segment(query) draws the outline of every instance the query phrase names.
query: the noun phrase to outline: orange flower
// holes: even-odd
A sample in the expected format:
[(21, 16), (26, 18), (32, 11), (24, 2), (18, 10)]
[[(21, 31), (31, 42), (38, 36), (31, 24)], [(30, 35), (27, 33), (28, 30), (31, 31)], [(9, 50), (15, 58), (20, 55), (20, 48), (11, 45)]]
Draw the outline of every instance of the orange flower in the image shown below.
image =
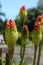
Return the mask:
[(8, 20), (6, 26), (6, 28), (16, 28), (16, 24), (14, 20)]

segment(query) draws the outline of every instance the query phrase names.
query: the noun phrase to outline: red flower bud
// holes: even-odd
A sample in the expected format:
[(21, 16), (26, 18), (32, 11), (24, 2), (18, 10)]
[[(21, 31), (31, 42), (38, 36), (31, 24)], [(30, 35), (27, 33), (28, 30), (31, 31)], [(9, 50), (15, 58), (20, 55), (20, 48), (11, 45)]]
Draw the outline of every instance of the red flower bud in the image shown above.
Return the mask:
[(23, 6), (19, 9), (22, 11), (22, 10), (26, 10), (26, 8), (27, 7)]
[(16, 28), (16, 24), (14, 20), (8, 20), (6, 26), (6, 28)]
[(22, 6), (20, 9), (20, 18), (24, 20), (25, 20), (27, 15), (27, 11), (25, 6)]
[(40, 22), (35, 22), (34, 26), (34, 30), (40, 30), (41, 28), (41, 26)]
[(43, 14), (37, 17), (37, 21), (41, 22), (42, 24), (43, 20)]
[(27, 34), (28, 33), (28, 29), (27, 25), (24, 25), (23, 28), (23, 34)]
[(42, 17), (40, 16), (38, 16), (37, 19), (40, 23), (42, 21)]

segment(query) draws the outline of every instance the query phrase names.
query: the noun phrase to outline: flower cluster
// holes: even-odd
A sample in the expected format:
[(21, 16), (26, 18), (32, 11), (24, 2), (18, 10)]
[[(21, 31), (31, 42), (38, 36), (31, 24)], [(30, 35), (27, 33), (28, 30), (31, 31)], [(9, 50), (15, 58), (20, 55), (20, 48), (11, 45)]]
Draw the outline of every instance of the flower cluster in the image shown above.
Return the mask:
[[(23, 5), (20, 9), (20, 19), (22, 23), (21, 22), (21, 27), (22, 31), (21, 31), (19, 36), (18, 32), (17, 27), (15, 21), (13, 20), (7, 20), (5, 34), (6, 42), (10, 51), (8, 51), (10, 54), (12, 58), (13, 54), (12, 52), (14, 52), (14, 48), (15, 44), (18, 39), (18, 37), (20, 37), (21, 42), (20, 45), (22, 42), (21, 49), (21, 54), (24, 54), (22, 55), (23, 57), (21, 57), (21, 60), (22, 62), (20, 62), (20, 65), (22, 65), (23, 59), (24, 58), (25, 46), (28, 41), (29, 43), (28, 39), (29, 37), (28, 26), (24, 24), (25, 18), (26, 20), (27, 12), (25, 5), (24, 7)], [(32, 40), (35, 46), (36, 47), (37, 47), (42, 39), (43, 35), (43, 14), (39, 16), (38, 15), (36, 22), (34, 24), (34, 28), (32, 32)], [(22, 50), (22, 46), (23, 44), (23, 48)], [(23, 24), (23, 25), (22, 26), (22, 24)], [(34, 55), (34, 57), (35, 57), (35, 56)]]

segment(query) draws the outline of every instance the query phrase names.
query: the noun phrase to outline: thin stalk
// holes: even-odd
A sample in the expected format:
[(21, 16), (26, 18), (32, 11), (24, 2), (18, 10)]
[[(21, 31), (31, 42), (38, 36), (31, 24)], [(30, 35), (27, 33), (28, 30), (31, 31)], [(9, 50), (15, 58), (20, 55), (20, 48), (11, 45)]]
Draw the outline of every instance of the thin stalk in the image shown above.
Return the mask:
[(37, 61), (37, 65), (40, 65), (40, 60), (41, 54), (42, 44), (42, 40), (39, 45), (38, 57)]
[(0, 65), (2, 65), (2, 48), (0, 48)]
[(35, 65), (36, 59), (36, 58), (37, 46), (35, 46), (34, 53), (33, 65)]
[[(21, 19), (20, 30), (22, 34), (22, 31), (25, 20), (24, 22), (24, 19)], [(20, 58), (22, 58), (23, 50), (23, 46), (21, 42), (20, 51)]]
[(5, 65), (9, 65), (9, 56), (7, 52), (6, 55)]
[(11, 64), (12, 62), (9, 56), (9, 53), (6, 53), (6, 60), (5, 65), (13, 65)]
[(0, 65), (2, 65), (2, 60), (0, 58)]
[[(20, 54), (20, 59), (21, 57), (20, 64), (21, 65), (22, 65), (22, 63), (25, 51), (25, 45), (23, 46), (21, 42)], [(22, 32), (23, 26), (25, 22), (24, 19), (21, 19), (20, 30), (22, 34)]]
[(22, 57), (23, 47), (21, 43), (20, 55), (20, 59)]
[(8, 49), (8, 53), (6, 53), (6, 61), (5, 65), (12, 65), (12, 61), (14, 50), (14, 48), (13, 48), (9, 50)]
[(21, 60), (19, 65), (22, 65), (25, 53), (25, 45), (23, 45), (23, 53), (21, 57)]

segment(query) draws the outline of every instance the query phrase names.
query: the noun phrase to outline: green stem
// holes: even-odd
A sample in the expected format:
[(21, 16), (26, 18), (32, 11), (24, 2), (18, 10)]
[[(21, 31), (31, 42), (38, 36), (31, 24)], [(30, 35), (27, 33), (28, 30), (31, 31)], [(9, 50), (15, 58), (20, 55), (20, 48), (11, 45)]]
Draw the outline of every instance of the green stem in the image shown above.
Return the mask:
[(35, 46), (34, 53), (33, 65), (35, 65), (36, 59), (36, 58), (37, 46)]
[(25, 53), (25, 45), (23, 45), (23, 53), (21, 57), (21, 60), (19, 65), (22, 65)]
[(23, 45), (21, 44), (20, 55), (20, 59), (22, 57), (23, 49)]
[(24, 25), (25, 21), (26, 20), (21, 19), (20, 29), (21, 33)]
[[(23, 46), (21, 42), (21, 46), (20, 55), (21, 60), (19, 65), (22, 65), (22, 62), (24, 58), (25, 50), (25, 45)], [(20, 30), (22, 34), (22, 32), (23, 26), (25, 22), (24, 19), (21, 19)]]
[(37, 64), (38, 65), (40, 65), (40, 63), (41, 51), (42, 43), (41, 45), (42, 40), (39, 45), (38, 57)]

